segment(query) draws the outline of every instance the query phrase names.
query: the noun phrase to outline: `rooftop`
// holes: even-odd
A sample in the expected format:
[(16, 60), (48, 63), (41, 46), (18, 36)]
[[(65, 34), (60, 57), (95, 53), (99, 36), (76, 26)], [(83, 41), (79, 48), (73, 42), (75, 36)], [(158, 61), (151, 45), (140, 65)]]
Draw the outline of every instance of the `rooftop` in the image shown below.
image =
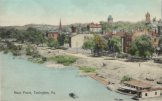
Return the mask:
[(101, 24), (94, 23), (90, 23), (89, 26), (91, 28), (101, 28), (102, 27)]
[(136, 87), (143, 88), (151, 88), (152, 86), (152, 85), (138, 80), (130, 80), (132, 81), (128, 81), (124, 82), (124, 84), (128, 84)]
[(139, 92), (144, 92), (153, 91), (162, 90), (162, 88), (158, 87), (159, 88), (154, 88), (142, 90), (137, 91)]

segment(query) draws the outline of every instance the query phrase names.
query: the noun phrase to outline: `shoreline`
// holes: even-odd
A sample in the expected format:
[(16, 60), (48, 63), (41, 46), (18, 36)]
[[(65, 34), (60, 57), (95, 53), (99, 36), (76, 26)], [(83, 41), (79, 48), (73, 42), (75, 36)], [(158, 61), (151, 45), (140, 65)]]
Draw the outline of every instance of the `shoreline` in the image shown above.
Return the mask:
[[(84, 73), (84, 75), (86, 75), (100, 82), (104, 85), (108, 85), (109, 83), (113, 84), (114, 88), (115, 88), (119, 85), (121, 80), (123, 76), (128, 76), (133, 78), (139, 80), (145, 81), (153, 84), (157, 86), (157, 85), (162, 87), (162, 85), (158, 85), (156, 82), (159, 80), (162, 80), (162, 65), (157, 63), (152, 62), (154, 61), (138, 62), (127, 62), (123, 59), (116, 58), (114, 59), (110, 59), (113, 57), (92, 57), (86, 54), (85, 54), (70, 52), (66, 50), (57, 49), (55, 50), (49, 49), (49, 47), (39, 47), (35, 45), (36, 47), (36, 49), (40, 55), (47, 58), (51, 56), (64, 55), (66, 55), (73, 56), (78, 58), (76, 62), (70, 65), (70, 66), (79, 67), (77, 68), (84, 66), (88, 67), (97, 68), (96, 75), (87, 73)], [(64, 68), (67, 67), (62, 64), (59, 64), (51, 62), (47, 60), (45, 63), (48, 68)], [(151, 81), (146, 80), (146, 78), (153, 79), (155, 80), (153, 82)], [(23, 47), (26, 47), (24, 46), (26, 45), (22, 44)]]

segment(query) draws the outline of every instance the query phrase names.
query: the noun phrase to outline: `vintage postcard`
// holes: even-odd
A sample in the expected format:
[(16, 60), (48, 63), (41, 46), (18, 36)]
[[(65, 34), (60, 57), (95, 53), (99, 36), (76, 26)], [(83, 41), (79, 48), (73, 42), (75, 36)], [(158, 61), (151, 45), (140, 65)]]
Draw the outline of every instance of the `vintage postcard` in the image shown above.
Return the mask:
[(0, 101), (162, 101), (162, 0), (0, 0)]

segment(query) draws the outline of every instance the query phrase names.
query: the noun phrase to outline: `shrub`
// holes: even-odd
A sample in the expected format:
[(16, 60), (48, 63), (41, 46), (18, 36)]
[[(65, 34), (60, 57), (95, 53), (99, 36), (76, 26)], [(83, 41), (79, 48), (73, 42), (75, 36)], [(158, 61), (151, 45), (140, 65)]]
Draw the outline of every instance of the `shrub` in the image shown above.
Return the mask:
[(75, 62), (76, 62), (77, 58), (73, 56), (65, 55), (60, 55), (53, 57), (49, 58), (49, 60), (51, 60), (56, 61), (56, 62), (64, 65), (67, 66)]
[(9, 52), (8, 49), (5, 49), (3, 53), (6, 54)]
[(121, 82), (122, 83), (126, 81), (129, 81), (133, 79), (127, 75), (126, 75), (122, 77)]
[(26, 49), (26, 55), (32, 55), (32, 47), (28, 45)]
[(89, 67), (83, 66), (85, 67), (80, 67), (79, 69), (86, 73), (95, 72), (96, 70), (96, 68)]
[(116, 57), (121, 58), (127, 58), (129, 56), (126, 54), (120, 53), (116, 55), (118, 56)]
[(21, 55), (20, 51), (16, 50), (13, 50), (11, 51), (14, 56), (20, 56)]
[(34, 63), (37, 63), (42, 64), (46, 61), (42, 60), (44, 59), (40, 57), (38, 58), (29, 58), (28, 60)]

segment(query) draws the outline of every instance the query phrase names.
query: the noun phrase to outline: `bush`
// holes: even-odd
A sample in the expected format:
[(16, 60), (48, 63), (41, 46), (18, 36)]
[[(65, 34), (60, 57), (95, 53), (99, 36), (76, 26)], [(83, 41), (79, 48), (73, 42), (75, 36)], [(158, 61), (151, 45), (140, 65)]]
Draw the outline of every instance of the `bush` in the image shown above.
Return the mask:
[(133, 79), (127, 75), (126, 75), (122, 77), (121, 82), (122, 83), (126, 82), (124, 81), (129, 81)]
[(6, 54), (9, 52), (8, 49), (5, 49), (3, 53)]
[(26, 55), (32, 55), (32, 47), (28, 45), (26, 49)]
[(46, 57), (39, 56), (41, 57), (32, 57), (28, 59), (30, 61), (34, 63), (44, 64), (42, 63), (46, 62)]
[(46, 57), (42, 57), (43, 62), (44, 61), (47, 61), (47, 58)]
[(16, 50), (13, 50), (11, 51), (14, 56), (20, 56), (21, 55), (20, 51)]
[(95, 72), (96, 70), (96, 68), (89, 67), (83, 66), (85, 67), (80, 67), (79, 69), (86, 73)]
[(56, 62), (64, 65), (67, 66), (75, 62), (76, 62), (77, 58), (72, 56), (64, 55), (60, 55), (53, 57), (49, 58), (49, 60), (51, 60), (56, 61)]
[(120, 58), (127, 58), (128, 56), (128, 54), (119, 53), (118, 55), (117, 53), (117, 57)]

